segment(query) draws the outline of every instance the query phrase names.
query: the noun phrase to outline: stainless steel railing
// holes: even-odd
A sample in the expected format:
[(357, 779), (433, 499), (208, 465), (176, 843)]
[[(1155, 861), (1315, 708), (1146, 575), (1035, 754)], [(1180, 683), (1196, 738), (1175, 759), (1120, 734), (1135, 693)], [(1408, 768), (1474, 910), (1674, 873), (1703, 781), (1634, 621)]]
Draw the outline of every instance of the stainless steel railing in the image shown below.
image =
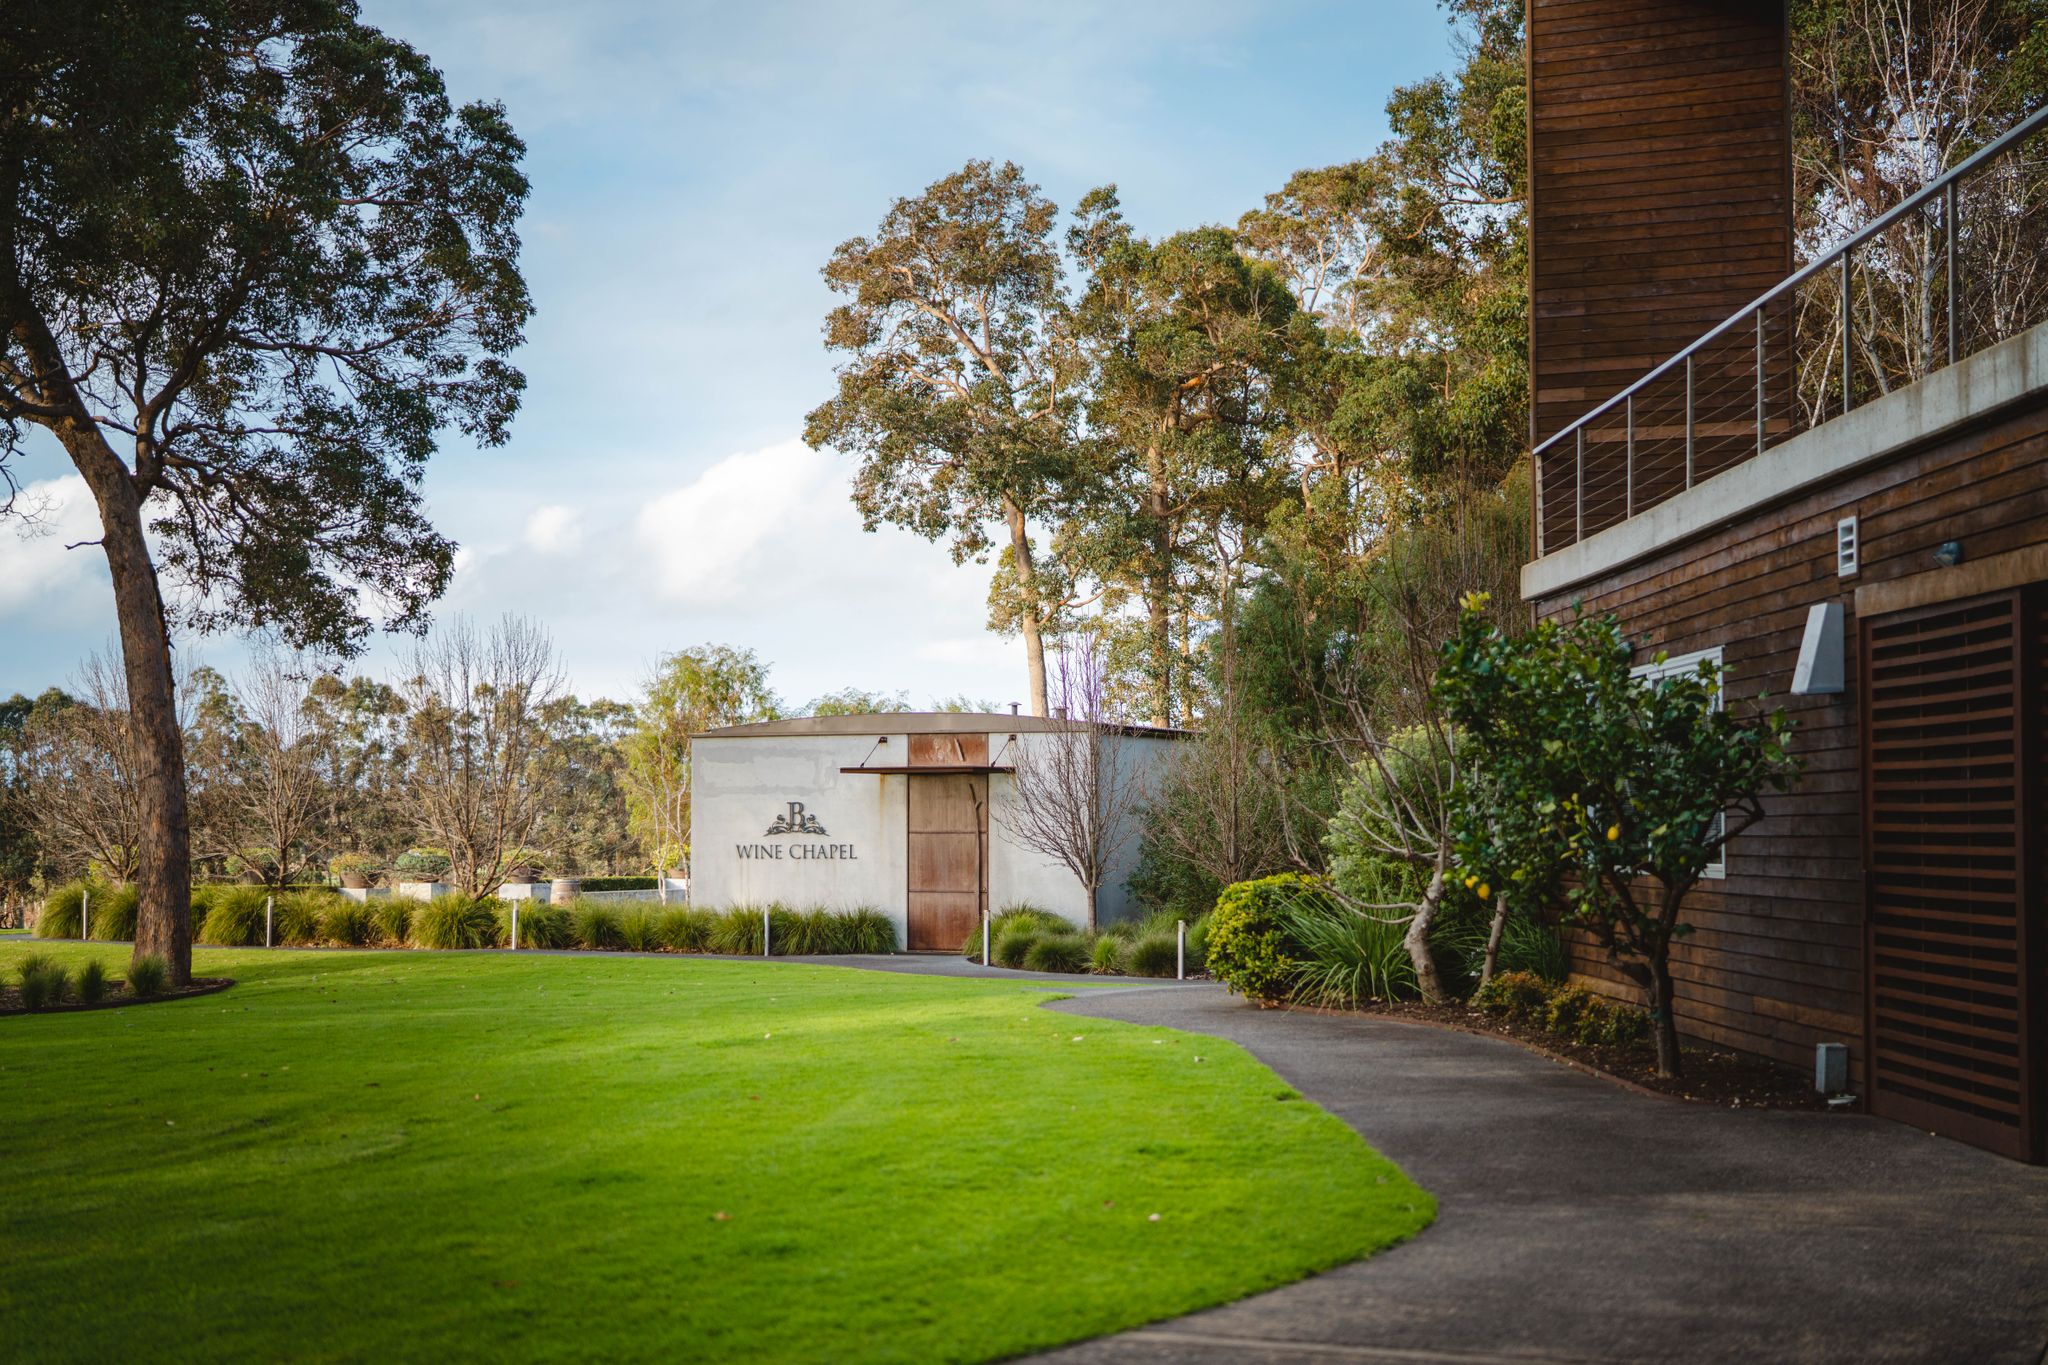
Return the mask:
[(2048, 139), (2046, 106), (1814, 259), (1684, 349), (1535, 447), (1538, 556), (1578, 542), (1788, 438), (2048, 319)]

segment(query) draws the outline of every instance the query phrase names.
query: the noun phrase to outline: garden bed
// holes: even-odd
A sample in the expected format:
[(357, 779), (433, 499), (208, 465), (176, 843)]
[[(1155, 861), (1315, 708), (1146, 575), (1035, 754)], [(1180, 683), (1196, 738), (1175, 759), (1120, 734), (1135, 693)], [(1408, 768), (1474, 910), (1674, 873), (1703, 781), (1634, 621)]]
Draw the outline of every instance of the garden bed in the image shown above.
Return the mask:
[(1498, 1019), (1462, 1004), (1432, 1006), (1418, 1002), (1379, 1002), (1349, 1011), (1312, 1011), (1371, 1015), (1399, 1021), (1506, 1038), (1540, 1055), (1642, 1090), (1677, 1099), (1726, 1107), (1816, 1111), (1830, 1109), (1826, 1099), (1813, 1090), (1809, 1076), (1764, 1059), (1718, 1049), (1687, 1045), (1682, 1048), (1685, 1074), (1676, 1080), (1656, 1076), (1653, 1050), (1647, 1045), (1626, 1047), (1578, 1043), (1537, 1025)]
[(130, 993), (125, 982), (110, 982), (102, 999), (88, 1003), (71, 998), (47, 1004), (32, 1012), (23, 1006), (21, 989), (13, 985), (0, 986), (0, 1016), (34, 1013), (43, 1014), (97, 1010), (152, 1004), (217, 993), (235, 984), (232, 978), (209, 977), (194, 979), (185, 987), (165, 987), (149, 997), (137, 997)]

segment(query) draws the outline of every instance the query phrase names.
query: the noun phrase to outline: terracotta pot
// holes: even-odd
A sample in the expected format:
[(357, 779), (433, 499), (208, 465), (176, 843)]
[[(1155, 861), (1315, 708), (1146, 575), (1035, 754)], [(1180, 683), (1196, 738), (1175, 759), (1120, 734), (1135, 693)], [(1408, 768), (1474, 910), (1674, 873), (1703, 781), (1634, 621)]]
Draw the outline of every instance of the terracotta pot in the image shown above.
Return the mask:
[(367, 889), (370, 883), (366, 873), (352, 871), (340, 874), (340, 881), (342, 886), (347, 889)]

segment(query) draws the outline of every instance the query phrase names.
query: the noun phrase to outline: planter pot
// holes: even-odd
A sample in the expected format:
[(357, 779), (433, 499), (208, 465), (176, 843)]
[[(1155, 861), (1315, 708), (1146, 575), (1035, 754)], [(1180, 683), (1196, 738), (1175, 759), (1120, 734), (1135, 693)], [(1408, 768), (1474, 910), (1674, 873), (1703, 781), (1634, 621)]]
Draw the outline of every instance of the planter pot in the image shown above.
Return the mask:
[(504, 878), (505, 882), (524, 884), (531, 883), (537, 879), (538, 869), (530, 865), (515, 865), (507, 870)]
[(344, 889), (367, 889), (369, 883), (367, 874), (356, 872), (346, 872), (341, 874), (340, 882)]
[(581, 878), (559, 877), (553, 879), (550, 885), (550, 903), (556, 905), (566, 905), (571, 903), (580, 891), (582, 883)]

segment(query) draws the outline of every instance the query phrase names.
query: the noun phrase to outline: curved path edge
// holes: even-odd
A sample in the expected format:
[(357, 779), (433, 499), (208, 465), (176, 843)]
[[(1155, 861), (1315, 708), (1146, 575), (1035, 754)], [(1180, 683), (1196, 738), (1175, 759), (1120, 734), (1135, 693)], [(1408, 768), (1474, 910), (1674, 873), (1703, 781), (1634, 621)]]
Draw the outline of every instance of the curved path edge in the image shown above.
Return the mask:
[(2048, 1349), (2048, 1174), (1892, 1122), (1863, 1116), (1722, 1109), (1633, 1093), (1495, 1038), (1379, 1020), (1251, 1009), (1214, 986), (1169, 984), (1075, 995), (1048, 1005), (1059, 1012), (1177, 1028), (1238, 1042), (1310, 1099), (1341, 1117), (1439, 1199), (1438, 1222), (1412, 1242), (1276, 1291), (1040, 1356), (1061, 1365), (1285, 1365), (1349, 1361), (1455, 1365), (1554, 1365), (1558, 1362), (1975, 1362), (2039, 1365)]

